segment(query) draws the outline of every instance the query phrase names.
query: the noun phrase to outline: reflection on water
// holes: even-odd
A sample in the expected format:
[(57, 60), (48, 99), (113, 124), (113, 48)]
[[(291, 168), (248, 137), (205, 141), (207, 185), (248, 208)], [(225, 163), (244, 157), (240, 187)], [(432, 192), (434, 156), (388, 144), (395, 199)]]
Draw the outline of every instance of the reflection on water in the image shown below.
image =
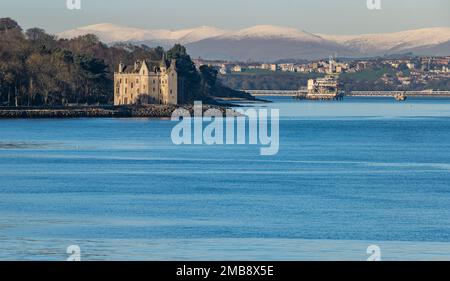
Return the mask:
[(365, 260), (367, 245), (380, 245), (384, 260), (449, 260), (450, 238), (450, 100), (411, 99), (402, 104), (390, 99), (347, 99), (342, 102), (297, 102), (290, 98), (274, 98), (274, 103), (257, 105), (279, 108), (282, 118), (280, 125), (280, 153), (274, 156), (262, 158), (256, 146), (173, 146), (169, 135), (174, 124), (168, 120), (126, 119), (32, 120), (0, 120), (0, 259), (39, 260), (66, 260), (66, 247), (75, 244), (80, 246), (84, 260), (193, 260), (253, 259), (260, 260)]
[(9, 149), (13, 150), (18, 149), (42, 149), (57, 148), (62, 146), (61, 144), (53, 143), (41, 143), (21, 142), (4, 142), (0, 141), (0, 149)]
[[(341, 101), (317, 101), (295, 100), (291, 97), (275, 97), (270, 99), (274, 103), (258, 104), (248, 104), (249, 107), (257, 106), (280, 108), (281, 112), (282, 118), (322, 119), (337, 118), (341, 119), (346, 118), (352, 118), (356, 117), (361, 118), (386, 119), (399, 118), (450, 117), (450, 98), (437, 98), (433, 99), (419, 98), (411, 98), (403, 102), (398, 102), (391, 98), (382, 97), (376, 98), (352, 97), (348, 97)], [(240, 106), (245, 106), (245, 103), (241, 103)]]
[[(129, 260), (156, 261), (169, 261), (173, 260), (200, 261), (208, 260), (213, 261), (233, 260), (252, 261), (275, 261), (279, 260), (290, 261), (331, 261), (335, 260), (356, 261), (365, 261), (370, 255), (366, 253), (369, 246), (374, 245), (373, 241), (318, 240), (278, 239), (108, 239), (88, 240), (66, 239), (27, 239), (10, 241), (1, 237), (2, 243), (0, 247), (0, 260), (7, 260), (12, 257), (7, 254), (14, 251), (16, 260), (42, 260), (65, 261), (69, 256), (66, 252), (67, 247), (71, 245), (79, 245), (81, 250), (81, 259), (92, 261), (112, 260), (117, 261)], [(385, 261), (405, 261), (424, 260), (431, 261), (450, 260), (450, 243), (410, 242), (387, 242), (376, 242), (381, 250), (381, 259)]]

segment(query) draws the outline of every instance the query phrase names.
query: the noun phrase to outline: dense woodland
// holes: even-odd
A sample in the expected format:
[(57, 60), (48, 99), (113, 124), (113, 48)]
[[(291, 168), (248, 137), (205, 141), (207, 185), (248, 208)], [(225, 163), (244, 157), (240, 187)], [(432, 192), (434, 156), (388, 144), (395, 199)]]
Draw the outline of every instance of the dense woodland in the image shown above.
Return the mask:
[[(144, 45), (138, 46), (127, 44), (119, 44), (112, 46), (105, 45), (94, 35), (87, 35), (68, 40), (60, 39), (53, 35), (47, 34), (43, 29), (35, 28), (24, 31), (17, 22), (9, 18), (2, 18), (0, 22), (0, 106), (55, 106), (78, 105), (104, 105), (113, 103), (113, 78), (114, 68), (121, 62), (132, 66), (135, 61), (144, 59), (157, 61), (162, 59), (165, 51), (162, 47), (152, 48)], [(177, 45), (166, 52), (166, 60), (177, 59), (177, 66), (183, 91), (180, 95), (182, 103), (189, 103), (195, 100), (212, 101), (211, 96), (245, 96), (245, 94), (228, 89), (217, 82), (217, 71), (207, 66), (203, 66), (198, 71), (183, 46)]]

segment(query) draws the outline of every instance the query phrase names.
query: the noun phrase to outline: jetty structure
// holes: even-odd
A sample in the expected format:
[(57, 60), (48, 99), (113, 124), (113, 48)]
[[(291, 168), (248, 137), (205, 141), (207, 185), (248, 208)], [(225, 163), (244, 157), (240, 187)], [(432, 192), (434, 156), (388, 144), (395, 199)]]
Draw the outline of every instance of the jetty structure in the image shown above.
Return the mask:
[[(450, 98), (450, 91), (438, 91), (434, 90), (416, 91), (399, 91), (395, 90), (391, 91), (363, 91), (355, 90), (353, 91), (349, 91), (345, 93), (345, 97), (388, 97), (397, 98), (401, 100), (405, 100), (411, 97), (434, 98)], [(305, 99), (308, 92), (306, 88), (297, 90), (241, 90), (251, 94), (255, 96), (282, 96)]]
[(318, 100), (342, 100), (345, 94), (339, 88), (339, 73), (334, 72), (334, 66), (335, 62), (332, 57), (330, 57), (329, 64), (329, 69), (326, 76), (322, 78), (313, 79), (309, 79), (307, 83), (307, 89), (306, 94), (300, 94), (296, 96), (297, 99)]
[(255, 96), (287, 96), (292, 97), (299, 100), (344, 100), (345, 92), (340, 89), (339, 84), (338, 75), (328, 75), (325, 77), (308, 80), (307, 87), (297, 90), (241, 90), (251, 94)]
[(300, 99), (304, 98), (308, 100), (342, 100), (344, 96), (344, 93), (340, 91), (337, 76), (328, 75), (328, 76), (322, 78), (312, 79), (308, 80), (306, 96), (301, 96), (296, 97)]
[(405, 101), (407, 98), (406, 92), (404, 93), (395, 94), (394, 97), (397, 101)]

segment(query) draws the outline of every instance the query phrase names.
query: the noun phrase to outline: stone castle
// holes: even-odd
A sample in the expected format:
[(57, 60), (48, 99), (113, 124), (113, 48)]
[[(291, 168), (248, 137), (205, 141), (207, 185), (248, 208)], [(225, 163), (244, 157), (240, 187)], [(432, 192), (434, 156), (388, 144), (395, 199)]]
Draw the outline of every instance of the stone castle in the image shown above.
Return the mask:
[(120, 62), (117, 72), (114, 73), (114, 105), (156, 104), (174, 105), (178, 104), (178, 77), (175, 60), (171, 61), (170, 65), (166, 65), (165, 59), (156, 64), (145, 60), (135, 62), (134, 66), (126, 66)]

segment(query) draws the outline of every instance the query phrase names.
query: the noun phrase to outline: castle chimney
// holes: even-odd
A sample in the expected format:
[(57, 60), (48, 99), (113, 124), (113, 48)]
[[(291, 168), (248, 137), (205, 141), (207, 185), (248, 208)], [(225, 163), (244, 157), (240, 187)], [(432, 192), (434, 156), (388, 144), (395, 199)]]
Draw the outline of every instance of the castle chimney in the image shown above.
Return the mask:
[(119, 64), (119, 66), (118, 73), (122, 73), (124, 69), (124, 65), (121, 61)]

